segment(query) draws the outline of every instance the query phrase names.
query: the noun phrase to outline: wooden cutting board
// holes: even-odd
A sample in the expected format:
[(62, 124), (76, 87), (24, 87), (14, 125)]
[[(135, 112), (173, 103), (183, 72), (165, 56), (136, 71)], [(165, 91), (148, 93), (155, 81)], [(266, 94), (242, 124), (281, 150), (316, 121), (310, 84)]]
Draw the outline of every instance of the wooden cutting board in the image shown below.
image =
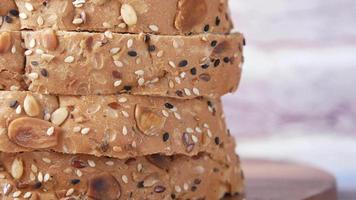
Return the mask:
[(242, 165), (245, 173), (247, 192), (247, 200), (337, 200), (337, 195), (336, 182), (334, 177), (325, 171), (311, 167), (306, 165), (296, 164), (285, 162), (278, 162), (259, 160), (243, 160)]

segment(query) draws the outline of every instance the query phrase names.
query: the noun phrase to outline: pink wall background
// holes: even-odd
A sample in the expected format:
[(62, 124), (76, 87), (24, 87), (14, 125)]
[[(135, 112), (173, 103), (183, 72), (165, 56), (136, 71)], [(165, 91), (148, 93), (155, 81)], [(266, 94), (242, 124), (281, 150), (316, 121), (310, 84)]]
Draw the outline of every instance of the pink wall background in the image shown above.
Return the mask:
[(268, 1), (256, 0), (230, 0), (231, 10), (237, 30), (243, 32), (247, 39), (247, 46), (245, 50), (246, 61), (240, 90), (235, 94), (224, 97), (226, 115), (228, 123), (239, 144), (238, 150), (242, 157), (260, 157), (274, 159), (285, 159), (308, 163), (329, 170), (337, 176), (341, 188), (347, 190), (356, 190), (356, 0), (272, 0)]

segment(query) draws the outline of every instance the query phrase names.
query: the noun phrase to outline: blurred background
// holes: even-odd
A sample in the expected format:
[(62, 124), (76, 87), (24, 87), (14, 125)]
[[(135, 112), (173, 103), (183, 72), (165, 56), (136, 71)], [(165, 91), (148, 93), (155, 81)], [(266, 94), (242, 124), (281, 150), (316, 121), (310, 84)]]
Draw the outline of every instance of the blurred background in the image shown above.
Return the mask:
[(332, 173), (337, 177), (339, 188), (344, 194), (356, 191), (356, 0), (272, 0), (268, 1), (256, 0), (230, 0), (231, 9), (236, 29), (244, 33), (247, 39), (247, 45), (245, 49), (245, 61), (243, 77), (238, 93), (224, 97), (226, 115), (229, 126), (237, 138), (238, 144), (237, 150), (243, 158), (265, 158), (277, 160), (287, 160), (305, 163), (322, 168)]

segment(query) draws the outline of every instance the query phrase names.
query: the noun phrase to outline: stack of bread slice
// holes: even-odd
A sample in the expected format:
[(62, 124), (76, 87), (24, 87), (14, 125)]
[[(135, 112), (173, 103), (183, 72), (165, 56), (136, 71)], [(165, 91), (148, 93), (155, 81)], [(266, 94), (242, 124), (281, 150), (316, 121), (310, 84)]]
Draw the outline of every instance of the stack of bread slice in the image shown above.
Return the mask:
[(236, 90), (240, 77), (243, 60), (242, 49), (245, 40), (240, 33), (230, 33), (232, 26), (229, 16), (227, 0), (0, 0), (0, 198), (5, 199), (56, 200), (179, 199), (219, 199), (229, 196), (243, 197), (244, 193), (242, 172), (239, 159), (235, 154), (235, 142), (225, 124), (220, 97), (225, 94)]

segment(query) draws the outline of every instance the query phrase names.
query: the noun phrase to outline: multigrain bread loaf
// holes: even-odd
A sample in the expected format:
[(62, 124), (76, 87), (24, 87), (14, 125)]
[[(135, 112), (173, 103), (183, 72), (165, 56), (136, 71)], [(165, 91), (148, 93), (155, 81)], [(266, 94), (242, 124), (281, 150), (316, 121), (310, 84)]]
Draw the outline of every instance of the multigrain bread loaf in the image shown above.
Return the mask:
[(14, 32), (0, 31), (0, 90), (21, 90), (25, 89), (22, 75), (24, 74), (24, 50), (21, 44), (21, 34), (18, 32)]
[(93, 31), (102, 32), (109, 30), (113, 32), (130, 33), (140, 33), (142, 32), (169, 35), (199, 33), (205, 32), (226, 33), (230, 31), (232, 26), (228, 10), (227, 0), (128, 0), (89, 0), (85, 1), (79, 0), (15, 0), (21, 15), (21, 29), (27, 29), (36, 30), (48, 27), (60, 30), (68, 30)]
[(14, 152), (31, 151), (41, 149), (46, 149), (73, 154), (79, 153), (120, 158), (126, 158), (159, 153), (166, 155), (182, 154), (191, 156), (203, 152), (213, 153), (218, 155), (226, 144), (234, 140), (226, 128), (220, 100), (193, 99), (189, 100), (180, 100), (169, 98), (161, 98), (126, 95), (98, 96), (84, 96), (80, 97), (60, 96), (59, 97), (36, 94), (28, 92), (11, 92), (1, 91), (0, 96), (0, 151), (7, 152)]
[(178, 155), (168, 157), (159, 155), (154, 155), (123, 160), (108, 158), (101, 158), (85, 155), (67, 155), (51, 152), (40, 151), (16, 154), (0, 153), (0, 161), (1, 165), (0, 178), (1, 191), (0, 197), (7, 200), (16, 198), (20, 199), (43, 200), (85, 200), (90, 199), (95, 200), (142, 199), (152, 200), (161, 199), (196, 199), (217, 200), (229, 194), (236, 195), (242, 197), (243, 193), (243, 174), (239, 166), (239, 158), (232, 153), (228, 153), (226, 161), (217, 161), (208, 154), (203, 153), (193, 157)]
[(242, 34), (223, 35), (215, 34), (206, 34), (190, 36), (159, 36), (155, 35), (75, 32), (55, 32), (49, 28), (42, 31), (22, 33), (27, 50), (26, 72), (30, 91), (49, 94), (73, 95), (129, 93), (134, 94), (156, 96), (164, 96), (187, 99), (202, 96), (214, 98), (235, 90), (239, 82), (241, 73), (241, 66), (243, 61), (242, 48), (244, 41)]
[(0, 3), (0, 31), (8, 31), (15, 30), (13, 31), (20, 30), (20, 23), (19, 16), (19, 12), (15, 3), (14, 0), (1, 0)]

